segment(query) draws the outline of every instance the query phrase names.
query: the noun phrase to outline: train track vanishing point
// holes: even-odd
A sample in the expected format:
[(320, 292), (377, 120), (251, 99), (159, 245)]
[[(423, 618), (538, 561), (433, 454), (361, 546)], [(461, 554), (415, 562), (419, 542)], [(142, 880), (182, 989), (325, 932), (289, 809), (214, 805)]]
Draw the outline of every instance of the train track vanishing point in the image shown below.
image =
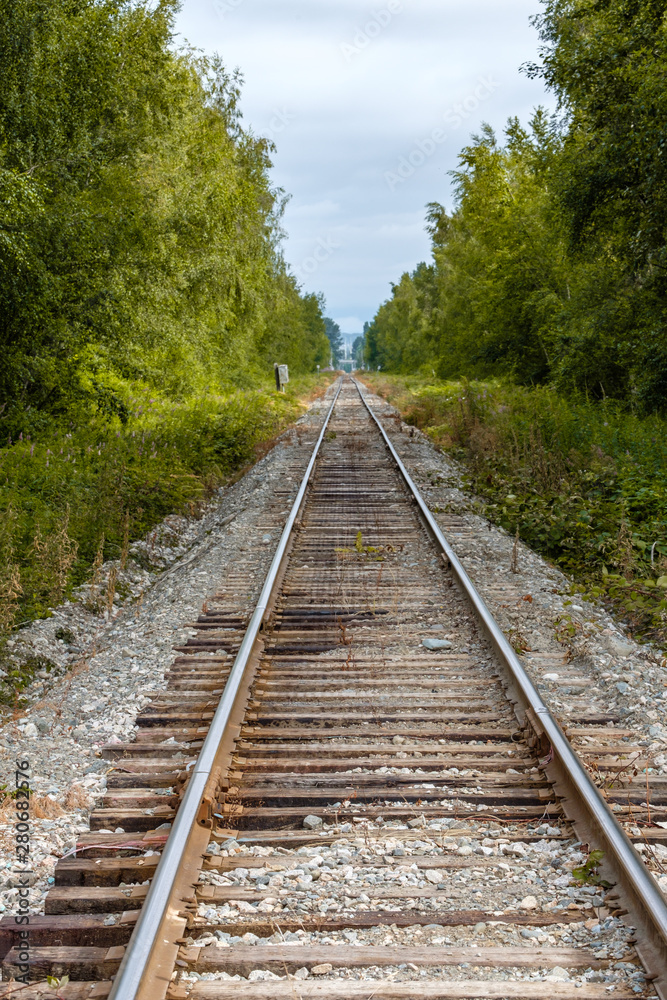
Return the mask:
[[(32, 916), (27, 953), (11, 916), (1, 920), (2, 997), (230, 1000), (460, 998), (667, 998), (667, 907), (632, 843), (660, 842), (667, 834), (654, 820), (667, 811), (667, 798), (655, 777), (645, 799), (622, 774), (603, 797), (585, 764), (594, 757), (602, 770), (618, 770), (632, 748), (605, 719), (581, 715), (566, 738), (450, 548), (357, 383), (345, 378), (338, 386), (253, 614), (219, 594), (211, 597), (167, 675), (168, 689), (140, 714), (137, 742), (104, 749), (113, 762), (102, 806), (91, 814), (91, 833), (81, 837), (76, 854), (59, 862), (43, 916)], [(11, 982), (28, 960), (32, 983)]]

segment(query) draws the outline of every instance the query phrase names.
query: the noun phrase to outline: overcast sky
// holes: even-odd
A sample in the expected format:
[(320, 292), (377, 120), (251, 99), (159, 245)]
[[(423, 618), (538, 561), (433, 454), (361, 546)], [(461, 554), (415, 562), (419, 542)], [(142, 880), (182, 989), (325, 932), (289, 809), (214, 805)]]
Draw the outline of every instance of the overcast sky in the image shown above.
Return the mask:
[(192, 45), (221, 54), (229, 70), (239, 66), (245, 78), (242, 105), (246, 126), (275, 140), (273, 181), (291, 195), (284, 222), (286, 231), (285, 256), (305, 290), (325, 294), (328, 314), (339, 322), (344, 332), (358, 332), (391, 292), (390, 283), (431, 255), (424, 220), (426, 202), (439, 201), (451, 208), (451, 185), (447, 172), (456, 166), (458, 152), (484, 120), (501, 130), (509, 114), (526, 120), (536, 104), (554, 105), (538, 81), (531, 81), (518, 71), (521, 64), (536, 57), (538, 38), (528, 19), (541, 8), (537, 0), (242, 0), (184, 0), (177, 28)]

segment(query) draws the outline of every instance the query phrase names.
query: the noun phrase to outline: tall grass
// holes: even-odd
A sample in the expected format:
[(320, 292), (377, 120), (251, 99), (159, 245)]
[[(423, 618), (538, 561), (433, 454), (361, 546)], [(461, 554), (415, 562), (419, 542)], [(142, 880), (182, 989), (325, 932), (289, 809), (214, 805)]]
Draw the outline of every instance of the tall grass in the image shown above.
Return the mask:
[(426, 431), (438, 445), (464, 462), (471, 488), (486, 501), (486, 515), (560, 565), (584, 590), (613, 602), (637, 632), (662, 641), (667, 637), (667, 421), (659, 417), (639, 418), (609, 401), (598, 403), (564, 398), (549, 388), (526, 389), (499, 382), (452, 382), (426, 383), (423, 379), (370, 375), (367, 383), (394, 403), (407, 421)]
[(273, 437), (299, 414), (299, 406), (295, 394), (279, 395), (272, 391), (256, 391), (203, 396), (180, 403), (135, 393), (127, 423), (93, 416), (81, 425), (13, 442), (9, 439), (0, 450), (0, 635), (16, 624), (48, 613), (73, 587), (86, 579), (96, 559), (120, 558), (131, 541), (140, 537), (170, 512), (191, 511), (217, 487), (253, 458), (259, 445)]

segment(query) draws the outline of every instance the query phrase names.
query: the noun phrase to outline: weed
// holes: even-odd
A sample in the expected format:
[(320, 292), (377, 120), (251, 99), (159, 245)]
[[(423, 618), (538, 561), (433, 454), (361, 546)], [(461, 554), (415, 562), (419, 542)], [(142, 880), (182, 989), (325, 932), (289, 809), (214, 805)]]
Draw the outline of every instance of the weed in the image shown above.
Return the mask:
[[(30, 792), (30, 814), (33, 819), (57, 819), (63, 815), (64, 811), (58, 802), (48, 796)], [(10, 822), (15, 816), (15, 791), (7, 792), (4, 788), (0, 788), (0, 822)]]
[(0, 705), (11, 706), (15, 708), (22, 708), (26, 700), (21, 697), (21, 692), (30, 685), (37, 675), (45, 676), (58, 669), (58, 665), (46, 657), (37, 655), (30, 657), (18, 665), (5, 660), (4, 669), (4, 675), (0, 683)]
[(355, 538), (354, 548), (340, 547), (335, 549), (336, 554), (344, 558), (347, 555), (352, 555), (355, 551), (358, 555), (369, 556), (374, 556), (376, 561), (383, 561), (385, 557), (381, 554), (386, 551), (395, 551), (391, 546), (376, 546), (364, 545), (362, 532), (358, 531)]
[(19, 793), (22, 799), (26, 794), (30, 796), (34, 796), (34, 790), (30, 788), (26, 789), (28, 790), (13, 788), (10, 789), (6, 784), (0, 784), (0, 806), (4, 805), (7, 801), (15, 800), (19, 795)]
[(66, 810), (84, 809), (89, 809), (92, 802), (91, 797), (83, 786), (75, 782), (70, 787), (67, 791), (62, 802)]
[(120, 571), (123, 572), (126, 567), (129, 550), (130, 515), (128, 510), (126, 511), (123, 521), (123, 533), (120, 560)]
[(113, 605), (116, 593), (116, 586), (118, 571), (117, 566), (112, 566), (109, 571), (106, 592), (106, 607), (109, 617), (111, 617), (113, 613)]
[[(17, 623), (44, 616), (75, 587), (94, 578), (90, 596), (91, 609), (100, 612), (100, 536), (104, 536), (102, 556), (118, 558), (121, 569), (126, 565), (131, 545), (171, 513), (190, 511), (196, 516), (209, 496), (246, 466), (299, 414), (299, 403), (292, 385), (288, 393), (278, 395), (261, 389), (220, 394), (210, 393), (180, 401), (151, 397), (141, 388), (128, 400), (128, 421), (86, 414), (79, 425), (70, 423), (0, 448), (0, 636)], [(316, 381), (304, 377), (300, 390), (315, 390)]]
[(7, 631), (14, 621), (20, 606), (19, 601), (23, 593), (21, 582), (19, 566), (12, 562), (7, 562), (0, 566), (0, 633)]
[(639, 418), (608, 401), (601, 403), (566, 399), (549, 388), (524, 388), (498, 382), (426, 382), (418, 377), (364, 376), (371, 387), (397, 405), (406, 421), (423, 429), (438, 445), (463, 463), (467, 486), (484, 501), (483, 515), (558, 564), (575, 579), (575, 592), (604, 601), (624, 619), (637, 636), (663, 642), (667, 639), (667, 421), (657, 416)]
[(511, 645), (517, 655), (523, 655), (523, 653), (531, 651), (531, 647), (528, 641), (521, 631), (517, 629), (511, 628), (508, 632), (508, 638)]
[(56, 604), (60, 602), (65, 594), (70, 570), (76, 558), (79, 543), (69, 537), (68, 531), (70, 516), (68, 507), (64, 515), (53, 531), (43, 536), (41, 526), (37, 524), (29, 553), (31, 557), (30, 564), (31, 572), (27, 576), (34, 597), (38, 597), (46, 603)]
[(99, 583), (101, 570), (104, 560), (104, 547), (105, 537), (103, 532), (100, 539), (92, 566), (92, 572), (90, 584), (90, 600), (93, 601), (97, 596), (97, 590)]
[(604, 851), (597, 849), (589, 852), (586, 860), (583, 865), (576, 867), (572, 870), (572, 877), (581, 885), (588, 885), (599, 886), (607, 889), (611, 887), (611, 883), (601, 878), (598, 872), (598, 868), (604, 858)]
[(70, 980), (70, 978), (67, 974), (59, 978), (52, 976), (47, 976), (47, 983), (50, 988), (57, 991), (57, 997), (61, 996), (60, 992), (61, 988), (67, 986)]
[(518, 559), (519, 537), (519, 530), (517, 525), (515, 536), (515, 538), (512, 551), (510, 567), (510, 571), (514, 574), (518, 574)]

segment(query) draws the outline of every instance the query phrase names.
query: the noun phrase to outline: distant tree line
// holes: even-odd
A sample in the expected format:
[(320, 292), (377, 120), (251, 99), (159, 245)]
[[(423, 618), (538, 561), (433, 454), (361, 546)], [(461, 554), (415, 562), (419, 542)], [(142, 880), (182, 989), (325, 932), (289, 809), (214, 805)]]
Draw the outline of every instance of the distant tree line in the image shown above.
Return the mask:
[(239, 77), (228, 73), (219, 59), (174, 47), (173, 30), (178, 0), (0, 0), (0, 426), (12, 435), (84, 409), (125, 415), (127, 387), (138, 381), (179, 397), (201, 390), (248, 385), (275, 359), (289, 363), (295, 370), (308, 370), (329, 359), (320, 298), (301, 294), (282, 257), (280, 221), (285, 197), (269, 180), (271, 144), (243, 128), (239, 108)]
[(553, 384), (563, 391), (622, 400), (642, 412), (665, 411), (667, 402), (667, 2), (654, 0), (581, 3), (577, 0), (546, 0), (542, 14), (535, 19), (542, 38), (541, 63), (525, 67), (529, 75), (541, 77), (558, 98), (558, 113), (551, 118), (538, 108), (527, 128), (511, 118), (501, 140), (486, 125), (462, 152), (454, 176), (455, 206), (450, 215), (438, 202), (428, 205), (427, 223), (434, 257), (393, 285), (391, 298), (381, 306), (366, 336), (365, 356), (370, 366), (400, 372), (421, 371), (445, 377), (507, 375), (524, 384)]
[[(329, 317), (325, 317), (324, 320), (326, 331), (330, 346), (331, 358), (335, 367), (345, 356), (345, 346), (343, 336), (339, 324)], [(364, 334), (356, 337), (352, 344), (351, 353), (356, 367), (361, 368), (364, 362), (364, 352), (365, 334), (369, 324), (365, 322), (364, 327)]]
[(344, 355), (344, 344), (342, 335), (339, 324), (329, 317), (324, 317), (325, 330), (329, 342), (330, 352), (330, 359), (335, 367)]

